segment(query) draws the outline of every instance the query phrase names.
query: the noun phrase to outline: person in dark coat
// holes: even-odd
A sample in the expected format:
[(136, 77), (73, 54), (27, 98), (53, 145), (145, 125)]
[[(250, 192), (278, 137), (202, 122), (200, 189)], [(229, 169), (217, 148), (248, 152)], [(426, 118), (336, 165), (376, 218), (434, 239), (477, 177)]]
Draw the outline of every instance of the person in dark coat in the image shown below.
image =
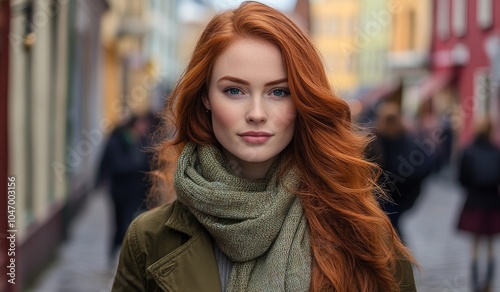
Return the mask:
[(413, 207), (421, 191), (421, 185), (424, 179), (430, 174), (432, 167), (433, 156), (419, 148), (415, 141), (419, 139), (411, 134), (404, 126), (400, 111), (399, 105), (392, 102), (386, 102), (379, 105), (377, 112), (375, 124), (375, 138), (369, 146), (368, 155), (371, 159), (379, 165), (383, 172), (380, 177), (380, 183), (384, 188), (391, 201), (381, 202), (383, 208), (389, 217), (398, 234), (403, 238), (400, 223), (401, 215)]
[(148, 185), (147, 176), (150, 169), (149, 156), (146, 148), (149, 146), (149, 130), (151, 122), (149, 116), (132, 116), (124, 126), (117, 127), (111, 134), (106, 146), (100, 163), (97, 184), (101, 185), (104, 181), (108, 181), (109, 185), (109, 191), (113, 205), (114, 213), (114, 222), (115, 228), (113, 237), (110, 244), (109, 257), (111, 261), (122, 243), (124, 236), (129, 225), (136, 216), (146, 210), (145, 200), (149, 189)]
[[(458, 229), (473, 234), (473, 240), (472, 259), (471, 270), (472, 282), (474, 291), (491, 291), (494, 269), (493, 236), (500, 233), (500, 150), (492, 142), (491, 136), (492, 132), (492, 124), (490, 120), (485, 120), (478, 124), (476, 137), (472, 144), (465, 148), (462, 155), (459, 172), (459, 180), (461, 184), (466, 190), (467, 197), (460, 215), (458, 223)], [(488, 261), (485, 279), (483, 285), (480, 284), (478, 272), (478, 258), (479, 244), (481, 238), (486, 239), (488, 246)]]

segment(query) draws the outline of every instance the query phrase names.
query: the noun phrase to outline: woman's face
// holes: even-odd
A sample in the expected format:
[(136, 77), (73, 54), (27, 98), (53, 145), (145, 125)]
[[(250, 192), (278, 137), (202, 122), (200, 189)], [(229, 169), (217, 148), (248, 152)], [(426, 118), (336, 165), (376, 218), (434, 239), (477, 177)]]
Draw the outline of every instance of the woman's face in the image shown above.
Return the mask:
[(271, 43), (254, 39), (240, 39), (231, 44), (217, 59), (214, 65), (210, 80), (208, 96), (203, 98), (204, 105), (211, 113), (213, 130), (216, 138), (223, 147), (223, 151), (230, 161), (237, 175), (250, 178), (256, 178), (263, 177), (280, 152), (289, 144), (293, 136), (296, 116), (296, 109), (289, 91), (287, 77), (280, 50)]

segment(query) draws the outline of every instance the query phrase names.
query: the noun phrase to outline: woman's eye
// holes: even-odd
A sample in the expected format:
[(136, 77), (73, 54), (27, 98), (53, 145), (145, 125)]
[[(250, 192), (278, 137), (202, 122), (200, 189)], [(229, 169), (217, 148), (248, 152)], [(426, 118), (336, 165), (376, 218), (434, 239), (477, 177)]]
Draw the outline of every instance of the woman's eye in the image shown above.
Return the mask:
[(283, 89), (276, 89), (272, 91), (272, 95), (276, 96), (277, 97), (283, 97), (288, 95), (291, 93), (287, 90)]
[(237, 95), (241, 94), (241, 90), (237, 88), (229, 88), (224, 91), (231, 95)]

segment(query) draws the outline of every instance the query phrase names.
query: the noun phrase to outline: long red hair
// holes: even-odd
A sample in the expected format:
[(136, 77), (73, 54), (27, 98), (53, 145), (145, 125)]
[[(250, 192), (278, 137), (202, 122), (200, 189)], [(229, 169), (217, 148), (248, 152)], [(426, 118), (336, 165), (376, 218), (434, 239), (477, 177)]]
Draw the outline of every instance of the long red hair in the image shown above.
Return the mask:
[(159, 144), (157, 152), (157, 170), (154, 174), (156, 191), (164, 197), (167, 192), (171, 197), (158, 199), (156, 203), (172, 200), (175, 196), (172, 187), (172, 174), (175, 168), (175, 161), (185, 143), (190, 141), (199, 144), (218, 144), (212, 130), (210, 115), (206, 113), (201, 99), (208, 94), (208, 84), (213, 65), (218, 56), (237, 38), (254, 38), (267, 41), (277, 46), (281, 51), (291, 94), (297, 109), (297, 116), (294, 137), (287, 152), (289, 156), (288, 163), (293, 164), (300, 172), (300, 187), (296, 192), (301, 198), (309, 226), (313, 262), (311, 278), (311, 291), (394, 291), (399, 289), (396, 276), (397, 262), (400, 258), (415, 262), (395, 233), (387, 217), (379, 207), (377, 198), (381, 193), (376, 185), (379, 169), (372, 163), (364, 159), (364, 151), (369, 141), (368, 136), (357, 130), (352, 121), (348, 104), (335, 95), (327, 79), (319, 53), (305, 33), (283, 14), (265, 5), (254, 2), (245, 2), (239, 8), (216, 15), (205, 29), (198, 41), (191, 59), (170, 97), (164, 113), (165, 124), (160, 135), (164, 140)]

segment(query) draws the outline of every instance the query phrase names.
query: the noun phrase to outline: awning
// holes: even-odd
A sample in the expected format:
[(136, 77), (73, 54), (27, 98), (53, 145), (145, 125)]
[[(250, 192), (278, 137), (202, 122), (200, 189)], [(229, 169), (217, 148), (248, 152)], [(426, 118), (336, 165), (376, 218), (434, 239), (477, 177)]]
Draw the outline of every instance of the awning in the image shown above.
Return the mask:
[(433, 73), (422, 82), (419, 86), (418, 93), (421, 101), (424, 102), (428, 100), (435, 94), (451, 83), (455, 75), (453, 71), (441, 71)]

